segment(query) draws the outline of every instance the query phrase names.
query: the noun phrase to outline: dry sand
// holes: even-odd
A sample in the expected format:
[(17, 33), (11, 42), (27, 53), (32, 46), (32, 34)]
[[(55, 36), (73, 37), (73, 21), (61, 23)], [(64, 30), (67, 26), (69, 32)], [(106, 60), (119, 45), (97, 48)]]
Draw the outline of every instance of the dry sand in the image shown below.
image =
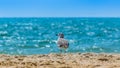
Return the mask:
[(23, 56), (3, 55), (1, 53), (0, 58), (0, 68), (120, 68), (120, 54), (103, 54), (87, 53), (77, 53), (71, 54), (67, 53), (69, 54), (56, 54), (40, 55), (35, 55)]

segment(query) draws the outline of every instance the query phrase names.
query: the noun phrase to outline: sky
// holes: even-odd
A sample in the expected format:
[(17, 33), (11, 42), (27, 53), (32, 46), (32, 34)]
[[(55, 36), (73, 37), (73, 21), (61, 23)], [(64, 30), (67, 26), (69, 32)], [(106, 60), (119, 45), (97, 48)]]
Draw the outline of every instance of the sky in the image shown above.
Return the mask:
[(120, 0), (0, 0), (0, 17), (120, 17)]

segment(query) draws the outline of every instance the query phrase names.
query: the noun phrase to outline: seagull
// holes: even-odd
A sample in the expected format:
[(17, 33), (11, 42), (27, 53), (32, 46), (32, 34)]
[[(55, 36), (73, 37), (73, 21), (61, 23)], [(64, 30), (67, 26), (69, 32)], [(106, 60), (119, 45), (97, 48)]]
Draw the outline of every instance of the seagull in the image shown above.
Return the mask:
[(57, 44), (60, 49), (61, 53), (63, 48), (64, 49), (66, 53), (66, 50), (69, 46), (69, 42), (65, 39), (64, 38), (64, 34), (62, 33), (57, 34), (55, 35), (58, 36)]

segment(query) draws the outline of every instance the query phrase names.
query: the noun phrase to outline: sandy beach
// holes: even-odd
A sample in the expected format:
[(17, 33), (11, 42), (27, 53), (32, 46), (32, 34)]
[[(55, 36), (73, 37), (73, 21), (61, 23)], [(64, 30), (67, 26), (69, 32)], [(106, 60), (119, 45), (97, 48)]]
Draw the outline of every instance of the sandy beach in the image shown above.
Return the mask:
[(0, 68), (120, 68), (120, 54), (103, 54), (87, 53), (73, 53), (75, 54), (71, 53), (73, 54), (67, 53), (69, 54), (56, 54), (36, 55), (23, 56), (11, 55), (5, 55), (1, 54), (0, 57)]

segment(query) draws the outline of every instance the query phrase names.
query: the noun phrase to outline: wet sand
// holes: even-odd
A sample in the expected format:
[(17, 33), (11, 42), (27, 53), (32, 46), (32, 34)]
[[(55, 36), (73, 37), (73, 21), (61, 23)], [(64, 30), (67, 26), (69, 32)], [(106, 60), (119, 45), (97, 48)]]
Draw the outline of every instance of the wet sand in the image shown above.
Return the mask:
[(75, 54), (71, 53), (73, 54), (67, 53), (69, 54), (55, 54), (39, 55), (34, 55), (24, 56), (10, 55), (6, 55), (0, 54), (0, 68), (120, 68), (120, 54), (103, 54), (87, 53), (73, 53)]

